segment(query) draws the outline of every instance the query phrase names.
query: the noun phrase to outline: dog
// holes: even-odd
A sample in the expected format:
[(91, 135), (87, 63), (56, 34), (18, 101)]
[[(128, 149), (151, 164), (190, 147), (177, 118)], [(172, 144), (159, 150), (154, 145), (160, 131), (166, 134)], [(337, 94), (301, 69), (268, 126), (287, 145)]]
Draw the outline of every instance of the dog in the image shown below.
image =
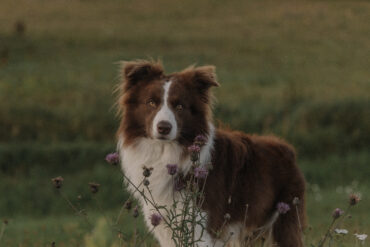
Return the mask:
[[(189, 172), (192, 163), (187, 147), (193, 143), (195, 137), (200, 134), (207, 137), (207, 141), (201, 148), (199, 157), (201, 164), (211, 163), (212, 167), (205, 182), (202, 210), (206, 218), (206, 230), (197, 246), (224, 246), (226, 236), (230, 243), (242, 244), (251, 239), (256, 234), (263, 232), (265, 237), (270, 237), (273, 245), (283, 247), (302, 247), (302, 229), (305, 224), (305, 180), (296, 163), (295, 152), (292, 146), (277, 137), (252, 135), (223, 128), (216, 128), (213, 122), (212, 109), (213, 99), (211, 88), (220, 86), (217, 80), (214, 66), (190, 67), (182, 71), (166, 75), (160, 62), (155, 61), (137, 60), (123, 63), (120, 72), (122, 77), (118, 103), (121, 119), (117, 134), (121, 165), (124, 173), (136, 187), (143, 181), (143, 167), (153, 167), (152, 174), (148, 178), (153, 197), (157, 204), (172, 207), (174, 193), (170, 185), (172, 181), (166, 170), (166, 164), (178, 164), (179, 170), (185, 174)], [(153, 232), (162, 247), (176, 246), (171, 238), (171, 230), (160, 224)], [(130, 184), (129, 189), (140, 201), (144, 217), (148, 227), (152, 227), (149, 217), (153, 212), (153, 206), (148, 204)], [(283, 203), (286, 212), (279, 212), (278, 203)], [(227, 224), (223, 226), (226, 213), (229, 217)], [(216, 234), (220, 228), (224, 229), (222, 235)]]

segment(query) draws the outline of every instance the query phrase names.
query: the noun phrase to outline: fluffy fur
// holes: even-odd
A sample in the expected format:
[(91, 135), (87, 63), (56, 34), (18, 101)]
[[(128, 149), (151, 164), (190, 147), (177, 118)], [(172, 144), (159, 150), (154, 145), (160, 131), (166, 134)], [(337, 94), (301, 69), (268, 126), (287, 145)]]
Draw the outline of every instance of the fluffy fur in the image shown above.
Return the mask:
[[(226, 213), (232, 215), (221, 238), (225, 238), (229, 232), (233, 232), (232, 242), (243, 242), (245, 238), (261, 231), (269, 233), (274, 244), (283, 247), (302, 247), (301, 234), (297, 214), (292, 203), (294, 196), (300, 199), (298, 209), (301, 226), (305, 223), (304, 195), (305, 185), (304, 179), (296, 164), (294, 148), (277, 137), (249, 135), (241, 132), (215, 128), (212, 119), (212, 102), (211, 87), (218, 86), (214, 66), (191, 67), (181, 72), (165, 75), (161, 64), (153, 61), (135, 61), (124, 63), (122, 71), (121, 95), (118, 103), (121, 111), (121, 122), (118, 132), (118, 147), (121, 157), (121, 164), (124, 172), (137, 186), (142, 180), (142, 166), (154, 168), (149, 180), (153, 196), (158, 204), (171, 206), (173, 201), (172, 184), (172, 178), (167, 174), (166, 165), (176, 163), (185, 175), (191, 167), (190, 157), (187, 149), (196, 135), (202, 134), (208, 137), (207, 144), (201, 148), (201, 164), (212, 163), (213, 167), (208, 176), (205, 186), (205, 199), (202, 210), (207, 219), (207, 231), (200, 246), (223, 246), (222, 239), (216, 239), (215, 232), (221, 228)], [(170, 230), (161, 225), (155, 228), (154, 235), (163, 247), (173, 247)], [(150, 228), (149, 216), (154, 209), (137, 194), (141, 204), (146, 222)], [(279, 215), (275, 209), (278, 202), (285, 202), (293, 209), (284, 214)], [(243, 220), (248, 204), (247, 221)], [(134, 189), (128, 186), (133, 194)]]

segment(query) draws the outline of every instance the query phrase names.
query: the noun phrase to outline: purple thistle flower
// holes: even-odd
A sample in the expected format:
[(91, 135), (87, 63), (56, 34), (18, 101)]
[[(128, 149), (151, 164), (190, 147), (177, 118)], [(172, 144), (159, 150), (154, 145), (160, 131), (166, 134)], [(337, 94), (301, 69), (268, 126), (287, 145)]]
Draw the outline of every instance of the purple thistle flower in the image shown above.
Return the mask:
[(109, 163), (115, 165), (119, 163), (120, 158), (118, 153), (116, 151), (115, 153), (111, 153), (107, 155), (106, 154), (105, 160)]
[(282, 202), (279, 202), (276, 207), (279, 214), (285, 214), (290, 210), (290, 206), (286, 203)]
[(159, 225), (162, 219), (161, 215), (158, 214), (158, 213), (154, 213), (150, 216), (151, 224), (155, 227)]
[(171, 175), (175, 175), (177, 172), (178, 168), (177, 164), (168, 164), (166, 165), (168, 172), (168, 174)]
[(188, 151), (192, 153), (199, 153), (200, 151), (200, 147), (197, 145), (193, 145), (195, 144), (192, 145), (188, 147)]
[(333, 216), (334, 219), (336, 219), (340, 217), (344, 212), (344, 211), (339, 208), (336, 208), (333, 212), (332, 216)]
[(203, 135), (199, 135), (195, 137), (194, 142), (196, 145), (203, 146), (207, 141), (207, 137)]
[(196, 167), (194, 170), (194, 175), (196, 178), (200, 178), (202, 179), (206, 178), (208, 174), (208, 170), (206, 168), (202, 167)]

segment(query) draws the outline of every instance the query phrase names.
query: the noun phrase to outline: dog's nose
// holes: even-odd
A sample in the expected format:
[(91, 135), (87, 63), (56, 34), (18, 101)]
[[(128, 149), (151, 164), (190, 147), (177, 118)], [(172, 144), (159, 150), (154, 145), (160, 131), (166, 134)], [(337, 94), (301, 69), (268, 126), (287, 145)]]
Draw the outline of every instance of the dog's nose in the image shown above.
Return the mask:
[(164, 135), (165, 135), (169, 134), (172, 128), (172, 127), (171, 123), (170, 123), (166, 121), (160, 121), (157, 125), (158, 133)]

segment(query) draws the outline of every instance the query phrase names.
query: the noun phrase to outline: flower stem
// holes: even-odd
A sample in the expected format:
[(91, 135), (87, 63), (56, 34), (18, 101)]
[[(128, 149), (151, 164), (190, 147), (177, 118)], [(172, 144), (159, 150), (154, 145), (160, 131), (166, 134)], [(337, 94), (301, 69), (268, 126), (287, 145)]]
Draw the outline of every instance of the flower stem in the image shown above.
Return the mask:
[(76, 214), (84, 218), (87, 224), (91, 227), (92, 227), (92, 224), (90, 222), (86, 213), (82, 213), (82, 210), (78, 210), (68, 198), (62, 191), (58, 190), (58, 191), (63, 199), (65, 200), (72, 209), (72, 210), (76, 212)]
[(336, 220), (335, 218), (334, 218), (329, 226), (323, 239), (322, 239), (318, 245), (318, 247), (320, 247), (324, 246), (324, 242), (325, 243), (327, 239), (330, 234), (332, 227), (334, 224)]

